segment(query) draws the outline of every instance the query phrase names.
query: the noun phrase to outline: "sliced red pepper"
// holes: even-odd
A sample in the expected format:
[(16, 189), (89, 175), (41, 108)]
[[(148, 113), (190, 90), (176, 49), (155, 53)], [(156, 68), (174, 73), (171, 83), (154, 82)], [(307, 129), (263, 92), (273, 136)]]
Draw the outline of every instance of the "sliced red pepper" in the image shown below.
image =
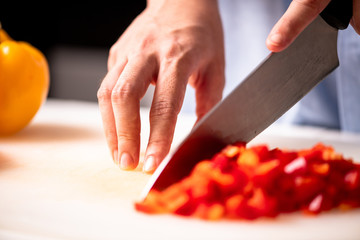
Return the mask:
[(345, 159), (342, 154), (336, 153), (333, 148), (320, 143), (309, 149), (298, 151), (281, 150), (277, 148), (269, 149), (265, 144), (246, 148), (244, 143), (229, 145), (211, 159), (202, 161), (197, 164), (190, 175), (179, 182), (172, 185), (161, 192), (151, 190), (145, 201), (135, 204), (136, 209), (148, 213), (172, 213), (180, 215), (197, 217), (202, 219), (215, 220), (222, 218), (231, 218), (252, 220), (262, 217), (274, 217), (279, 214), (302, 210), (307, 213), (316, 214), (336, 208), (345, 209), (360, 207), (360, 164), (353, 163), (351, 159)]

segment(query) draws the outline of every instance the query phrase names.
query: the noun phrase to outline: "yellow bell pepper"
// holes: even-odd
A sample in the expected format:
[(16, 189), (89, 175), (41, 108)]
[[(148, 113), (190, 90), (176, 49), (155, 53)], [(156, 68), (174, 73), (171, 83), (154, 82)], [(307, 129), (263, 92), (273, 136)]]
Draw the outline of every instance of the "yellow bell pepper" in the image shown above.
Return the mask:
[(15, 41), (2, 29), (0, 24), (0, 136), (11, 135), (21, 130), (30, 122), (46, 99), (49, 88), (49, 70), (47, 61), (44, 55), (37, 49), (28, 43), (19, 41)]

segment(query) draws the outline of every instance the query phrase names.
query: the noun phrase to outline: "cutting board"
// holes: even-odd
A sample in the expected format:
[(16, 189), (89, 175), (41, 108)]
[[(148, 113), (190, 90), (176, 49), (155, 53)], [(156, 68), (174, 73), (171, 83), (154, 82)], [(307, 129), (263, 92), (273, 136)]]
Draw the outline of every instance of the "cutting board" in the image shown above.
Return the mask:
[[(212, 222), (170, 215), (148, 215), (134, 211), (134, 204), (151, 175), (140, 172), (141, 167), (134, 171), (122, 171), (112, 162), (103, 133), (100, 115), (96, 103), (90, 103), (52, 100), (46, 103), (29, 126), (17, 135), (6, 138), (0, 138), (0, 239), (40, 240), (44, 239), (66, 239), (70, 240), (85, 239), (360, 239), (360, 210), (344, 212), (334, 211), (315, 217), (305, 216), (300, 213), (282, 215), (275, 219), (262, 219), (255, 221), (234, 221), (224, 220)], [(360, 161), (360, 135), (352, 135), (323, 129), (285, 126), (272, 126), (254, 140), (251, 144), (266, 143), (273, 147), (279, 147), (297, 149), (310, 147), (318, 141), (333, 145), (339, 152)], [(178, 119), (178, 124), (175, 134), (174, 145), (175, 147), (190, 130), (196, 118), (182, 114)], [(144, 150), (149, 131), (147, 109), (141, 109), (141, 116), (143, 120), (142, 131), (142, 151)]]

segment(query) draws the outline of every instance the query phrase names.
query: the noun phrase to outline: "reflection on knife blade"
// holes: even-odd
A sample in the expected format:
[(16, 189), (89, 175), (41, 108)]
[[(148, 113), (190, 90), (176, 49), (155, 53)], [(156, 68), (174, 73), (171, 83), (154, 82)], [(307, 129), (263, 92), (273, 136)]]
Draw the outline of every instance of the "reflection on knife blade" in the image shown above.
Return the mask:
[(337, 45), (337, 37), (338, 29), (329, 25), (322, 17), (318, 16), (298, 37), (287, 49), (279, 53), (272, 53), (243, 81), (222, 101), (213, 108), (208, 114), (203, 117), (175, 151), (166, 157), (155, 172), (143, 192), (144, 198), (151, 188), (159, 190), (163, 189), (187, 175), (198, 161), (209, 158), (227, 144), (237, 142), (248, 142), (274, 122), (305, 95), (325, 77), (338, 66)]

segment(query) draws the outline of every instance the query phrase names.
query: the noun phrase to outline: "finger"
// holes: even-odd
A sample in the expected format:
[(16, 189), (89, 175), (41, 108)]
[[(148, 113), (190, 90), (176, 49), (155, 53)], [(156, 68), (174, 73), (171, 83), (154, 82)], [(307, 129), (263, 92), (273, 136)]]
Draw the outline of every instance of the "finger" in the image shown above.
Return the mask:
[(273, 52), (278, 52), (283, 50), (289, 46), (295, 39), (321, 12), (328, 4), (331, 0), (293, 0), (288, 9), (280, 19), (275, 25), (271, 31), (266, 41), (266, 44), (269, 50)]
[(357, 33), (360, 35), (360, 0), (353, 0), (353, 16), (351, 20), (351, 24)]
[(169, 151), (173, 137), (178, 114), (181, 108), (186, 88), (187, 83), (190, 73), (190, 69), (189, 65), (179, 63), (170, 64), (170, 66), (165, 66), (160, 69), (159, 75), (156, 86), (153, 100), (150, 112), (150, 134), (149, 141), (145, 156), (145, 161), (143, 170), (146, 172), (153, 172)]
[(112, 91), (112, 107), (114, 114), (118, 146), (118, 162), (123, 170), (133, 169), (138, 165), (140, 146), (140, 100), (145, 93), (151, 81), (155, 66), (154, 62), (150, 59), (139, 56), (129, 60)]
[(196, 95), (196, 108), (197, 122), (212, 108), (221, 100), (224, 87), (225, 80), (224, 71), (224, 64), (219, 64), (214, 64), (209, 66), (208, 71), (201, 75), (197, 77), (201, 79), (196, 79), (194, 84), (192, 84), (195, 89)]
[(118, 79), (126, 64), (127, 60), (125, 59), (124, 61), (118, 64), (108, 72), (101, 84), (101, 85), (97, 93), (98, 102), (103, 124), (105, 135), (113, 160), (116, 161), (117, 151), (117, 138), (115, 120), (112, 107), (111, 97), (112, 91)]

